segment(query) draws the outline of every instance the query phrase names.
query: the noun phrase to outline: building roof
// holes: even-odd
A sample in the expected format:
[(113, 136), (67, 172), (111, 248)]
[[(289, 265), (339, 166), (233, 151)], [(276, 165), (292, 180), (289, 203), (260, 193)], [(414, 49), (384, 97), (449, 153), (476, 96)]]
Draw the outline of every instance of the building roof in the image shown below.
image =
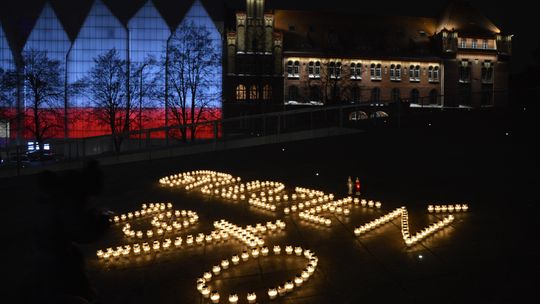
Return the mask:
[[(75, 40), (95, 0), (26, 0), (28, 1), (10, 2), (10, 4), (0, 8), (0, 20), (4, 26), (9, 39), (18, 52), (23, 47), (30, 33), (46, 2), (50, 2), (55, 12), (69, 37), (71, 41)], [(125, 26), (129, 21), (147, 1), (152, 1), (172, 31), (178, 26), (195, 1), (200, 1), (208, 13), (215, 22), (223, 22), (223, 16), (224, 0), (106, 0), (101, 0), (111, 11), (116, 18)]]
[(387, 57), (392, 58), (398, 57), (427, 58), (434, 56), (432, 49), (430, 37), (437, 31), (437, 20), (433, 18), (398, 16), (380, 16), (340, 13), (332, 13), (320, 11), (305, 11), (275, 10), (275, 29), (284, 33), (284, 51), (291, 53), (323, 53), (327, 56), (356, 56), (360, 55), (381, 58)]
[(444, 29), (451, 30), (455, 30), (462, 35), (481, 36), (494, 37), (492, 36), (501, 32), (486, 16), (481, 13), (467, 1), (450, 1), (440, 15), (437, 27), (437, 32), (438, 32)]

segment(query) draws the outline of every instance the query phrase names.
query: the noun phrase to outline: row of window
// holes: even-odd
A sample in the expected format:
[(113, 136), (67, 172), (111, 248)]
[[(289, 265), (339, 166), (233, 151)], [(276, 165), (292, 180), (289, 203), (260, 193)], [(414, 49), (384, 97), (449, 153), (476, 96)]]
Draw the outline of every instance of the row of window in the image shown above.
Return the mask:
[(460, 38), (459, 41), (459, 47), (462, 48), (466, 48), (479, 49), (477, 48), (486, 49), (490, 49), (489, 42), (489, 40), (487, 39), (483, 39), (481, 42), (480, 48), (478, 42), (479, 42), (478, 39), (471, 39), (469, 44), (469, 39), (464, 38)]
[[(472, 64), (467, 58), (461, 61), (459, 68), (459, 83), (471, 83), (471, 68)], [(482, 83), (493, 83), (493, 63), (489, 60), (485, 60), (487, 61), (482, 62), (481, 75), (481, 79)]]
[[(342, 64), (338, 61), (331, 61), (328, 65), (328, 75), (330, 79), (341, 79), (342, 73)], [(309, 78), (320, 79), (322, 70), (320, 61), (310, 61), (308, 64), (308, 74)], [(287, 64), (287, 72), (288, 78), (300, 78), (300, 62), (290, 60)], [(391, 81), (401, 81), (403, 68), (400, 64), (390, 64), (389, 75)], [(350, 63), (350, 79), (357, 80), (362, 80), (362, 63)], [(373, 63), (370, 66), (370, 79), (376, 81), (382, 80), (382, 65)], [(409, 70), (409, 81), (414, 82), (420, 82), (421, 69), (419, 65), (410, 65)], [(428, 82), (438, 82), (440, 78), (439, 66), (428, 66)]]
[[(236, 100), (261, 100), (259, 99), (266, 100), (270, 100), (272, 97), (272, 87), (268, 84), (263, 85), (261, 90), (259, 86), (255, 85), (249, 86), (249, 91), (244, 84), (239, 84), (236, 88)], [(260, 95), (262, 91), (262, 96)]]
[[(322, 94), (321, 93), (321, 86), (311, 86), (309, 89), (309, 101), (320, 102)], [(354, 102), (358, 102), (362, 101), (362, 97), (360, 87), (355, 86), (351, 88), (350, 101)], [(288, 101), (298, 101), (299, 97), (299, 91), (298, 87), (293, 85), (288, 87)], [(370, 96), (369, 101), (376, 103), (381, 101), (381, 88), (372, 88), (370, 92)], [(409, 96), (411, 103), (418, 103), (420, 99), (419, 89), (414, 88), (410, 92)], [(402, 97), (400, 89), (394, 87), (391, 91), (391, 101), (395, 102), (400, 100)], [(341, 97), (340, 91), (340, 87), (335, 87), (331, 89), (331, 94), (330, 98), (335, 97)], [(439, 98), (438, 90), (434, 89), (429, 92), (430, 103), (433, 98)]]

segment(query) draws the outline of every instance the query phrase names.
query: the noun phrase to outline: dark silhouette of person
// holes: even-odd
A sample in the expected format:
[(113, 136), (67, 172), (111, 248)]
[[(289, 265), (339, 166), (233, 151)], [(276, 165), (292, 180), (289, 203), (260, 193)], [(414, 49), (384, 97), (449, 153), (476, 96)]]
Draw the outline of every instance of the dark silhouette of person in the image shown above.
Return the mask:
[(91, 243), (102, 237), (109, 227), (108, 216), (102, 211), (88, 206), (88, 198), (99, 194), (103, 186), (102, 172), (97, 161), (89, 161), (82, 170), (67, 171), (61, 174), (45, 171), (39, 175), (38, 182), (40, 193), (40, 212), (34, 233), (34, 265), (32, 273), (22, 288), (28, 288), (28, 283), (32, 291), (23, 294), (24, 303), (97, 303), (97, 293), (92, 287), (86, 275), (84, 257), (78, 245)]

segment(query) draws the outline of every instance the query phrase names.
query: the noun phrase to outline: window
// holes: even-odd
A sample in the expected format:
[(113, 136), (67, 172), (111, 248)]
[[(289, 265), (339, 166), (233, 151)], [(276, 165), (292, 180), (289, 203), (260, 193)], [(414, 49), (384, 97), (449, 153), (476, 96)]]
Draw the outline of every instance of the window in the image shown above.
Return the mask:
[(309, 78), (314, 78), (314, 62), (312, 61), (310, 61), (308, 65), (308, 72)]
[(462, 60), (459, 69), (459, 82), (462, 83), (469, 83), (471, 74), (470, 71), (470, 63), (469, 61), (465, 59), (466, 60)]
[(270, 100), (272, 97), (272, 88), (269, 84), (265, 84), (263, 88), (263, 100)]
[(419, 93), (418, 88), (417, 90), (416, 88), (411, 90), (410, 99), (411, 97), (411, 103), (416, 104), (420, 103), (419, 102)]
[(288, 77), (293, 77), (293, 61), (288, 61), (287, 64), (287, 71)]
[(378, 88), (373, 88), (371, 92), (371, 102), (374, 103), (378, 103), (380, 100), (380, 89)]
[(349, 78), (356, 80), (360, 80), (361, 78), (361, 74), (362, 64), (360, 63), (351, 63), (350, 68), (351, 77)]
[(433, 105), (435, 105), (439, 103), (438, 100), (439, 98), (438, 93), (436, 89), (434, 89), (430, 91), (429, 96), (429, 103)]
[(299, 61), (293, 61), (289, 60), (287, 64), (287, 69), (288, 77), (291, 78), (298, 78), (299, 76)]
[(316, 61), (315, 64), (314, 77), (316, 78), (320, 78), (321, 65), (320, 61)]
[(370, 72), (371, 80), (381, 80), (382, 78), (382, 71), (381, 64), (376, 64), (372, 63), (371, 66)]
[(288, 94), (289, 96), (289, 101), (297, 101), (298, 97), (298, 88), (295, 86), (291, 86), (290, 85)]
[(313, 86), (311, 87), (310, 88), (310, 101), (320, 101), (320, 95), (321, 97), (320, 91), (320, 87), (318, 86)]
[(477, 48), (477, 39), (472, 39), (472, 46), (471, 47), (475, 49)]
[(483, 62), (482, 69), (482, 83), (492, 83), (493, 81), (493, 67), (491, 61), (487, 60)]
[(400, 90), (398, 88), (394, 88), (393, 90), (392, 88), (391, 94), (391, 98), (392, 102), (399, 102), (400, 100)]
[(329, 70), (330, 78), (335, 79), (340, 79), (341, 75), (341, 62), (330, 62), (329, 65)]
[(438, 82), (439, 80), (439, 67), (437, 66), (429, 66), (428, 71), (428, 78), (429, 82)]
[(359, 102), (361, 101), (360, 88), (358, 86), (354, 86), (353, 88), (352, 86), (351, 98), (352, 100), (350, 101), (355, 102)]
[(400, 81), (401, 79), (401, 65), (397, 64), (399, 65), (392, 64), (390, 67), (390, 80), (395, 81)]
[(487, 39), (484, 39), (482, 45), (482, 49), (488, 49), (489, 47), (489, 43)]
[(259, 99), (257, 86), (255, 85), (251, 85), (249, 93), (249, 99), (252, 100), (257, 100)]
[(467, 42), (465, 38), (461, 38), (459, 41), (460, 44), (460, 48), (466, 48), (467, 46)]
[(246, 98), (246, 87), (242, 84), (241, 84), (236, 87), (236, 100), (245, 100)]
[(420, 80), (420, 67), (419, 65), (413, 66), (415, 65), (411, 65), (409, 71), (409, 75), (410, 81), (415, 82), (419, 82)]

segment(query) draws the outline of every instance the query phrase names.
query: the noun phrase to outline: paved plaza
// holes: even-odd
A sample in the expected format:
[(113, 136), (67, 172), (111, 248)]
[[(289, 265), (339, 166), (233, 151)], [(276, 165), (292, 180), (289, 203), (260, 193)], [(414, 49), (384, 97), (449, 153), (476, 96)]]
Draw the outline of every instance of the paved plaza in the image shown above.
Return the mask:
[[(508, 303), (524, 296), (533, 283), (524, 279), (534, 270), (528, 262), (539, 255), (537, 249), (528, 245), (532, 240), (531, 224), (536, 208), (528, 199), (522, 185), (527, 182), (518, 164), (526, 163), (525, 159), (511, 160), (522, 142), (506, 134), (507, 125), (489, 124), (473, 130), (449, 131), (443, 128), (382, 129), (361, 134), (241, 149), (154, 161), (103, 167), (104, 183), (103, 192), (89, 199), (89, 205), (113, 211), (117, 215), (141, 209), (143, 203), (171, 203), (174, 210), (192, 210), (199, 215), (198, 221), (173, 236), (208, 234), (214, 229), (212, 222), (223, 219), (242, 227), (279, 220), (285, 222), (286, 228), (261, 235), (268, 247), (292, 245), (311, 250), (318, 257), (318, 264), (312, 276), (300, 286), (272, 301), (276, 303), (357, 303), (368, 302), (391, 303)], [(119, 225), (113, 225), (95, 242), (78, 245), (84, 257), (87, 276), (96, 296), (96, 303), (209, 303), (196, 288), (196, 280), (221, 261), (250, 248), (236, 239), (209, 242), (202, 246), (189, 246), (185, 244), (155, 253), (116, 259), (112, 263), (96, 257), (97, 250), (128, 244)], [(204, 195), (196, 189), (187, 191), (182, 187), (165, 187), (158, 182), (161, 177), (193, 170), (213, 170), (241, 177), (244, 182), (255, 180), (282, 182), (286, 193), (294, 193), (294, 187), (304, 187), (334, 194), (336, 199), (347, 197), (347, 176), (360, 177), (363, 198), (382, 202), (381, 209), (351, 203), (350, 214), (329, 214), (331, 226), (315, 224), (301, 219), (297, 213), (285, 215), (281, 207), (274, 213), (250, 205), (246, 202)], [(32, 176), (3, 183), (3, 192), (19, 191), (18, 199), (11, 199), (5, 207), (8, 212), (6, 236), (7, 270), (12, 278), (14, 302), (37, 298), (26, 293), (29, 289), (38, 294), (51, 286), (47, 284), (47, 273), (40, 272), (40, 263), (48, 253), (36, 250), (34, 243), (48, 207), (39, 203), (40, 193)], [(208, 284), (211, 289), (219, 290), (222, 303), (228, 303), (229, 293), (238, 293), (240, 303), (246, 303), (247, 292), (257, 292), (257, 303), (269, 303), (267, 289), (281, 285), (303, 271), (306, 261), (301, 256), (282, 254), (249, 259), (214, 276)], [(467, 203), (470, 209), (464, 213), (454, 213), (455, 220), (449, 225), (413, 246), (406, 246), (401, 236), (401, 217), (357, 237), (354, 229), (405, 205), (412, 234), (441, 219), (447, 214), (427, 212), (428, 204), (458, 204)], [(132, 221), (132, 227), (145, 230), (149, 223)]]

